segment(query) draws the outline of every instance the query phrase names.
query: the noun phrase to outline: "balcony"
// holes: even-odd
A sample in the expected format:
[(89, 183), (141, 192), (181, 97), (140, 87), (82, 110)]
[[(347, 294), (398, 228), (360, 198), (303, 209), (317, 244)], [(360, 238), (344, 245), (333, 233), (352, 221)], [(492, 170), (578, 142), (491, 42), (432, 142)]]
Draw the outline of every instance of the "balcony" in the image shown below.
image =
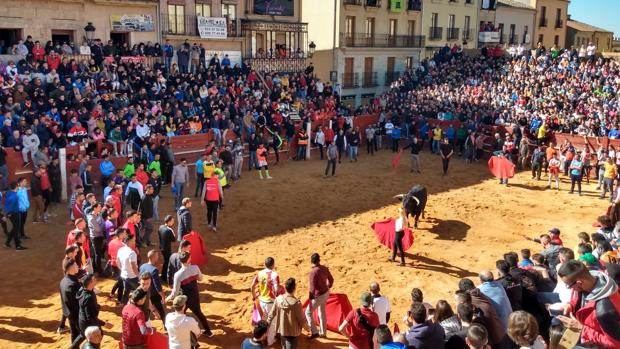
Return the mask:
[(539, 27), (547, 27), (548, 25), (548, 19), (546, 18), (541, 18), (539, 22)]
[(378, 86), (378, 80), (377, 76), (378, 76), (377, 72), (364, 72), (363, 75), (363, 85), (362, 87), (366, 88), (370, 87), (374, 87)]
[(343, 1), (344, 5), (357, 6), (361, 6), (362, 4), (362, 0), (345, 0)]
[[(194, 36), (198, 37), (199, 35), (197, 20), (197, 15), (178, 15), (162, 13), (160, 22), (163, 36), (172, 36), (176, 35), (183, 36)], [(237, 32), (235, 22), (232, 20), (228, 20), (227, 29), (227, 37), (239, 37), (241, 33)]]
[(562, 28), (563, 26), (563, 20), (561, 19), (557, 19), (555, 23), (555, 27), (556, 29), (558, 28)]
[(413, 11), (418, 12), (422, 11), (422, 1), (420, 0), (409, 0), (407, 4), (407, 11)]
[(443, 37), (443, 27), (430, 27), (429, 30), (429, 40), (434, 41), (441, 40)]
[(424, 46), (424, 36), (393, 35), (385, 34), (378, 34), (370, 35), (363, 33), (341, 33), (341, 42), (347, 47), (379, 47), (377, 48), (385, 47), (408, 48), (419, 48)]
[(387, 71), (385, 74), (385, 86), (390, 86), (392, 82), (396, 81), (400, 78), (401, 74), (401, 72), (391, 71)]
[(447, 28), (447, 40), (458, 40), (459, 38), (459, 28)]
[(342, 87), (346, 89), (349, 88), (355, 88), (359, 87), (359, 74), (357, 73), (343, 73), (342, 76)]
[(307, 66), (305, 58), (244, 58), (243, 60), (253, 69), (261, 73), (277, 72), (280, 73), (295, 73), (303, 71)]
[(474, 32), (475, 31), (471, 28), (464, 28), (463, 31), (463, 40), (472, 40), (472, 35)]
[(366, 7), (376, 8), (380, 8), (382, 4), (381, 5), (381, 0), (365, 0), (364, 3)]
[(479, 32), (478, 42), (485, 44), (492, 43), (499, 43), (502, 39), (499, 31), (492, 31), (490, 32)]

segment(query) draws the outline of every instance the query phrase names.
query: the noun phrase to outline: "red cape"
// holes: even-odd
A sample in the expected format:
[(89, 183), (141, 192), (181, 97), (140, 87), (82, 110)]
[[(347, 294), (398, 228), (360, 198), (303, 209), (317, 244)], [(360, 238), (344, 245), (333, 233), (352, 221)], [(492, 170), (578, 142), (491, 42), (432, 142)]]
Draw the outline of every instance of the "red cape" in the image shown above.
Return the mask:
[[(332, 332), (339, 333), (338, 329), (340, 325), (345, 319), (349, 312), (353, 309), (348, 297), (344, 294), (334, 293), (330, 294), (326, 304), (327, 329)], [(315, 323), (319, 324), (318, 313), (314, 310), (313, 315)], [(310, 300), (306, 300), (303, 306), (305, 310), (308, 305)]]
[[(151, 335), (146, 335), (147, 339), (146, 348), (149, 349), (169, 349), (169, 343), (168, 336), (165, 335), (157, 332), (156, 332)], [(124, 346), (121, 340), (119, 343), (119, 349), (124, 349)]]
[(492, 156), (488, 162), (488, 167), (491, 172), (496, 178), (503, 179), (510, 178), (514, 177), (515, 171), (515, 165), (510, 161), (504, 157), (500, 156)]
[(191, 243), (190, 250), (190, 264), (196, 265), (200, 267), (207, 264), (207, 251), (205, 245), (201, 236), (198, 232), (192, 231), (184, 236), (183, 235), (183, 240), (187, 240)]
[(392, 161), (392, 167), (395, 168), (399, 165), (401, 158), (402, 152), (399, 151), (395, 156)]
[[(376, 236), (380, 243), (389, 248), (392, 249), (395, 235), (395, 218), (390, 218), (383, 221), (379, 221), (372, 224), (371, 227), (375, 232)], [(406, 251), (413, 245), (414, 239), (413, 234), (409, 228), (404, 228), (405, 234), (402, 241), (403, 245), (403, 249)]]

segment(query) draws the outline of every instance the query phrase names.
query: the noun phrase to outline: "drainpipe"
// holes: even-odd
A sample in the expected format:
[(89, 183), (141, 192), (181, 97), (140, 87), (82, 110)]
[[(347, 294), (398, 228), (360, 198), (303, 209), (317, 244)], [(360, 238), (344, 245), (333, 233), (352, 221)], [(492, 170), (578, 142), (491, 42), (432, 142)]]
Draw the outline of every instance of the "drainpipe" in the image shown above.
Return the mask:
[(337, 9), (338, 1), (340, 0), (334, 0), (334, 5), (333, 26), (333, 37), (332, 60), (332, 71), (337, 71), (337, 61), (336, 52), (337, 34), (336, 30), (337, 26)]

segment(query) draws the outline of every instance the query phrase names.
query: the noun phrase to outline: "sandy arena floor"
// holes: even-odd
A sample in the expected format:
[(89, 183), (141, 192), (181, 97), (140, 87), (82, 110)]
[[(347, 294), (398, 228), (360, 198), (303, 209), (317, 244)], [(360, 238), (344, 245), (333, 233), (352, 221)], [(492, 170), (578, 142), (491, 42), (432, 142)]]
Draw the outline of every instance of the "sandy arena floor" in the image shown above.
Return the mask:
[[(444, 298), (453, 303), (452, 294), (460, 277), (475, 277), (481, 269), (492, 268), (504, 252), (529, 247), (536, 251), (540, 247), (523, 239), (522, 234), (535, 236), (554, 226), (560, 228), (567, 246), (574, 246), (579, 231), (594, 232), (590, 224), (607, 204), (595, 198), (594, 184), (585, 185), (584, 197), (567, 194), (568, 183), (565, 178), (561, 192), (543, 190), (546, 183), (531, 181), (528, 173), (520, 173), (507, 188), (491, 177), (485, 163), (467, 165), (457, 157), (447, 177), (440, 177), (441, 160), (426, 151), (422, 157), (423, 175), (411, 175), (408, 170), (409, 158), (405, 154), (398, 170), (391, 169), (392, 153), (382, 151), (373, 157), (362, 154), (358, 163), (342, 162), (335, 178), (323, 178), (324, 162), (318, 160), (274, 166), (271, 171), (274, 181), (260, 181), (255, 172), (245, 173), (242, 181), (225, 192), (225, 209), (218, 233), (206, 232), (205, 210), (196, 203), (192, 209), (195, 225), (203, 234), (210, 252), (205, 281), (201, 285), (202, 308), (212, 325), (216, 336), (202, 343), (202, 348), (237, 348), (250, 331), (251, 307), (250, 282), (266, 256), (273, 256), (282, 281), (291, 276), (301, 280), (297, 296), (306, 299), (310, 253), (318, 252), (335, 277), (333, 292), (346, 293), (356, 308), (358, 296), (375, 279), (392, 303), (393, 319), (400, 319), (409, 304), (409, 293), (412, 287), (420, 287), (430, 303)], [(26, 241), (27, 251), (1, 250), (2, 285), (0, 292), (0, 348), (67, 348), (70, 334), (59, 335), (55, 333), (60, 315), (58, 284), (62, 276), (60, 265), (67, 229), (65, 222), (66, 209), (63, 204), (52, 209), (58, 216), (48, 225), (27, 225), (26, 232), (33, 239)], [(406, 268), (388, 262), (389, 250), (378, 243), (370, 227), (372, 222), (396, 215), (397, 203), (391, 196), (404, 192), (417, 183), (425, 185), (431, 192), (426, 215), (415, 234), (415, 245), (408, 251)], [(106, 335), (102, 348), (117, 348), (121, 329), (120, 310), (106, 296), (112, 285), (111, 280), (104, 280), (97, 286), (105, 292), (99, 298), (102, 318), (116, 324)], [(346, 340), (330, 332), (329, 339), (312, 342), (302, 339), (301, 348), (346, 348)], [(160, 216), (171, 212), (170, 187), (165, 187)], [(155, 325), (161, 328), (161, 321), (155, 321)]]

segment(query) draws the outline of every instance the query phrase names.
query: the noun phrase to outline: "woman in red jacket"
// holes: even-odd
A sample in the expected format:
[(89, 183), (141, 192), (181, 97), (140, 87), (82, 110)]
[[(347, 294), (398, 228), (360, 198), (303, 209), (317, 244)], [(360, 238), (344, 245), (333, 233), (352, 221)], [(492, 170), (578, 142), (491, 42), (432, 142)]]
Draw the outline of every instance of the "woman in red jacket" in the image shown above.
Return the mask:
[(46, 53), (44, 48), (40, 43), (39, 41), (36, 41), (35, 44), (32, 49), (32, 52), (34, 60), (38, 62), (43, 62), (45, 58), (45, 53)]

